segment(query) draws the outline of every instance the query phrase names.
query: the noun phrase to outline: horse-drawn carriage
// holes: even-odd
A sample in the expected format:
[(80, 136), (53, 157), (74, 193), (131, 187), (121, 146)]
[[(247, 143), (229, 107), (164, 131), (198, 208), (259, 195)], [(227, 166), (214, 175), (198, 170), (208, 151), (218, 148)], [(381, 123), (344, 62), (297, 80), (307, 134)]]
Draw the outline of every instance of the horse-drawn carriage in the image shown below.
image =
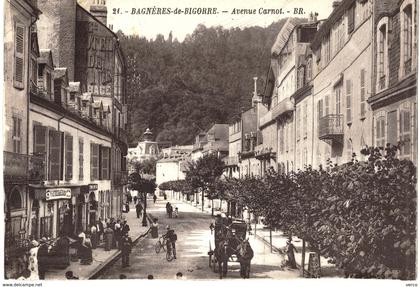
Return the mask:
[(253, 251), (246, 237), (247, 229), (247, 225), (245, 221), (236, 219), (232, 219), (222, 215), (218, 215), (215, 220), (215, 224), (211, 228), (214, 234), (214, 240), (213, 245), (210, 241), (209, 262), (209, 267), (212, 268), (214, 272), (218, 272), (221, 278), (227, 275), (228, 262), (239, 262), (241, 266), (240, 272), (242, 278), (249, 278), (250, 268), (250, 263), (253, 256)]

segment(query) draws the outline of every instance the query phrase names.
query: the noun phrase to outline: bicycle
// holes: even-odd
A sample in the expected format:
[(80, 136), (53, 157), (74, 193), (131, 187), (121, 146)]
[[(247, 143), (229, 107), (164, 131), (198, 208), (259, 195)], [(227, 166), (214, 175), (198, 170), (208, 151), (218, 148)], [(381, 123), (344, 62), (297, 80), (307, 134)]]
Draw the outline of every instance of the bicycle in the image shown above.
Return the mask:
[(161, 249), (166, 250), (167, 239), (162, 237), (161, 235), (155, 245), (155, 252), (158, 254), (159, 253)]

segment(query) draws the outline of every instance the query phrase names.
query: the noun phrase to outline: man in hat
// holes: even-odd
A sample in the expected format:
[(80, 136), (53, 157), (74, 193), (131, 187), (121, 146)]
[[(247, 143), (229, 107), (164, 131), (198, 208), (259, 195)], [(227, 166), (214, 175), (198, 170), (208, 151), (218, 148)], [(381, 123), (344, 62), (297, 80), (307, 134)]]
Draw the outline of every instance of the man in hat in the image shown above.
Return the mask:
[(122, 239), (121, 244), (122, 263), (122, 267), (128, 267), (129, 265), (129, 256), (131, 252), (132, 246), (132, 241), (128, 234), (125, 234)]

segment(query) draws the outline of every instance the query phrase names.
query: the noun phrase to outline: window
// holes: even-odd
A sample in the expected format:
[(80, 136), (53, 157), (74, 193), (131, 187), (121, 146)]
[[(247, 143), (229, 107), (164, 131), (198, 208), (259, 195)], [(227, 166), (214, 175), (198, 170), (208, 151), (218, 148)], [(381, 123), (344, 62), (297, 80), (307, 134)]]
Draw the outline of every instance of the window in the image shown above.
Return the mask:
[(376, 120), (376, 146), (379, 147), (385, 147), (385, 117), (383, 116), (379, 116)]
[(304, 67), (300, 67), (298, 71), (298, 81), (297, 79), (298, 88), (297, 86), (298, 89), (303, 87), (305, 83), (305, 69)]
[(319, 133), (320, 120), (323, 116), (323, 100), (321, 99), (319, 101), (318, 99), (317, 107), (318, 105), (317, 109), (318, 115), (318, 131)]
[(61, 155), (62, 139), (62, 132), (55, 131), (53, 130), (49, 130), (49, 157), (48, 155), (49, 162), (49, 166), (48, 179), (51, 180), (57, 180), (62, 179)]
[(349, 138), (346, 142), (347, 157), (348, 161), (351, 161), (353, 152), (352, 145), (352, 140)]
[(307, 71), (306, 76), (306, 82), (310, 82), (312, 79), (312, 58), (310, 58), (309, 60), (308, 58), (306, 70)]
[(14, 26), (14, 36), (15, 40), (14, 53), (14, 87), (21, 89), (25, 88), (24, 87), (24, 74), (25, 60), (24, 52), (26, 44), (25, 37), (25, 25), (16, 22)]
[(361, 119), (364, 119), (366, 116), (366, 99), (365, 80), (365, 69), (361, 69), (360, 74), (360, 115)]
[(400, 109), (400, 116), (399, 120), (400, 124), (399, 130), (400, 140), (403, 144), (402, 148), (401, 149), (401, 156), (404, 157), (410, 157), (411, 151), (411, 117), (410, 112), (409, 105)]
[(347, 123), (351, 123), (352, 119), (351, 107), (352, 103), (351, 104), (352, 90), (352, 84), (351, 80), (346, 80), (346, 119)]
[(12, 137), (13, 143), (13, 152), (16, 153), (21, 153), (21, 129), (22, 119), (15, 116), (13, 116), (13, 133)]
[(335, 114), (337, 115), (341, 114), (341, 96), (342, 82), (335, 87)]
[(329, 35), (325, 37), (323, 42), (322, 49), (323, 54), (322, 57), (324, 61), (324, 67), (330, 62), (331, 52), (330, 40), (330, 36)]
[(65, 178), (67, 180), (72, 180), (73, 174), (73, 137), (69, 135), (66, 135), (65, 138), (65, 163), (66, 161), (65, 169), (66, 167)]
[(301, 106), (298, 106), (296, 109), (296, 140), (299, 141), (300, 139), (301, 122)]
[[(39, 125), (34, 125), (33, 141), (34, 147), (33, 145), (33, 150), (34, 154), (38, 155), (44, 158), (45, 163), (46, 163), (47, 153), (47, 128), (43, 126)], [(44, 173), (42, 174), (48, 174), (46, 173), (47, 169), (47, 165), (45, 164), (44, 164)]]
[(325, 98), (325, 116), (329, 115), (329, 104), (330, 106), (329, 101), (329, 95), (326, 95)]
[(387, 66), (388, 45), (387, 43), (388, 39), (387, 34), (388, 19), (389, 18), (385, 17), (380, 20), (378, 24), (377, 39), (377, 87), (378, 91), (382, 90), (386, 88), (387, 80), (387, 73), (388, 75)]
[(91, 143), (91, 180), (98, 180), (99, 178), (99, 145), (97, 144)]
[(355, 4), (353, 4), (349, 9), (347, 14), (348, 22), (348, 33), (349, 35), (352, 31), (353, 32), (355, 24)]
[(84, 176), (83, 170), (84, 165), (84, 161), (83, 154), (84, 154), (83, 150), (84, 146), (83, 143), (83, 139), (79, 139), (79, 179), (80, 181), (83, 180)]
[(401, 62), (402, 68), (402, 76), (410, 74), (412, 70), (413, 38), (413, 4), (409, 4), (402, 7), (401, 18), (401, 46), (402, 58), (401, 56), (402, 64)]
[(307, 136), (307, 114), (308, 112), (307, 105), (308, 107), (307, 102), (305, 102), (303, 108), (304, 108), (303, 111), (303, 138), (306, 138)]
[(110, 148), (106, 147), (102, 147), (101, 150), (101, 179), (106, 180), (106, 179), (110, 179), (110, 175), (109, 171), (110, 167)]
[(22, 199), (20, 192), (21, 191), (17, 188), (16, 188), (12, 190), (9, 197), (9, 205), (11, 210), (19, 209), (23, 208)]

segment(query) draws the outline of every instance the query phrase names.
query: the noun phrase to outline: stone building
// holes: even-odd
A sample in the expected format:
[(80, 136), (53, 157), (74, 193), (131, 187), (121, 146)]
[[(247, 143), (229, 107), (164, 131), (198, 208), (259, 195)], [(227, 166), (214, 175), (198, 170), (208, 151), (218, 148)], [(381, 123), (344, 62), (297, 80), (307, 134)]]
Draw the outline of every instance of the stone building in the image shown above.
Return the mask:
[(366, 101), (371, 93), (372, 43), (372, 6), (371, 1), (345, 0), (341, 2), (334, 2), (332, 13), (319, 28), (311, 45), (313, 53), (313, 94), (314, 126), (313, 165), (326, 164), (327, 159), (331, 159), (332, 163), (342, 164), (351, 160), (353, 152), (357, 154), (357, 159), (364, 160), (364, 156), (360, 155), (360, 150), (367, 145), (372, 145), (372, 112)]
[(386, 1), (374, 1), (373, 12), (373, 25), (372, 38), (373, 54), (372, 65), (373, 81), (371, 87), (372, 92), (367, 100), (373, 111), (373, 145), (378, 146), (383, 146), (388, 143), (395, 144), (399, 142), (404, 143), (398, 154), (400, 158), (409, 159), (417, 164), (417, 133), (418, 129), (417, 118), (417, 59), (418, 40), (417, 23), (418, 4), (416, 0), (394, 1), (384, 0)]
[(38, 43), (33, 40), (35, 36), (33, 24), (38, 17), (39, 13), (35, 1), (23, 0), (12, 0), (4, 2), (4, 112), (3, 116), (4, 136), (3, 156), (4, 170), (4, 196), (5, 228), (4, 253), (5, 257), (4, 268), (6, 278), (17, 278), (24, 270), (24, 263), (21, 259), (24, 254), (26, 245), (25, 240), (30, 234), (31, 219), (30, 215), (32, 211), (30, 203), (31, 199), (27, 184), (40, 182), (43, 174), (37, 173), (36, 165), (42, 164), (39, 158), (31, 154), (28, 144), (28, 123), (29, 117), (28, 113), (29, 97), (30, 91), (37, 86), (31, 79), (31, 75), (36, 74), (36, 60), (39, 55)]

